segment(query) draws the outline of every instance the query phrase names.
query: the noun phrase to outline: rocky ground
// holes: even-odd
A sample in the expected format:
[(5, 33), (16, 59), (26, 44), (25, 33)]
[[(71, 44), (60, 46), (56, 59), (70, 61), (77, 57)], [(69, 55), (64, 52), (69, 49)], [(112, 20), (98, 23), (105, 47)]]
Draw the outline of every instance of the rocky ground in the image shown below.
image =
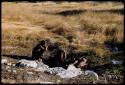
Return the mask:
[(93, 76), (89, 75), (88, 77), (88, 75), (84, 75), (82, 74), (75, 77), (69, 78), (62, 78), (59, 76), (54, 74), (50, 74), (49, 72), (37, 70), (31, 67), (26, 66), (22, 67), (19, 67), (15, 64), (19, 61), (15, 59), (15, 60), (10, 58), (4, 57), (2, 60), (2, 72), (1, 70), (2, 76), (1, 74), (2, 79), (2, 83), (27, 83), (48, 84), (98, 84), (96, 83), (105, 84), (118, 84), (123, 83), (123, 75), (108, 75), (102, 74), (97, 76), (99, 76), (99, 80), (96, 80)]

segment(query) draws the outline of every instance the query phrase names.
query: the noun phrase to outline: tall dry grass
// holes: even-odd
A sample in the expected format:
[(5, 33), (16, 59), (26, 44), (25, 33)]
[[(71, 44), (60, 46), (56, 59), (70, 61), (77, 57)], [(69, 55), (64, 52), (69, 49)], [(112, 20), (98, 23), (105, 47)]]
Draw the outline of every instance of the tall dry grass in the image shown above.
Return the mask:
[[(89, 1), (91, 2), (87, 2), (73, 3), (65, 2), (54, 4), (46, 5), (48, 4), (38, 3), (30, 3), (22, 2), (18, 3), (10, 2), (2, 2), (2, 24), (7, 22), (8, 26), (8, 29), (6, 25), (2, 27), (2, 46), (10, 45), (11, 46), (18, 46), (22, 48), (30, 49), (31, 50), (33, 46), (39, 42), (37, 41), (46, 38), (48, 38), (56, 42), (60, 43), (63, 47), (67, 46), (71, 43), (81, 51), (85, 51), (89, 49), (93, 49), (98, 56), (106, 56), (109, 51), (105, 46), (105, 42), (113, 42), (110, 40), (115, 39), (115, 42), (119, 43), (123, 43), (124, 37), (124, 27), (123, 23), (124, 17), (123, 15), (119, 13), (103, 12), (94, 12), (90, 11), (81, 13), (79, 14), (68, 16), (63, 16), (58, 14), (54, 14), (54, 13), (58, 13), (62, 11), (71, 10), (75, 9), (76, 10), (99, 10), (106, 9), (104, 10), (112, 9), (116, 9), (123, 8), (123, 3), (117, 2), (118, 3), (110, 2), (102, 2), (104, 3), (99, 2), (95, 2)], [(19, 27), (11, 27), (10, 23), (16, 25), (20, 24), (24, 26), (23, 28), (18, 26)], [(26, 29), (28, 28), (25, 26), (29, 26), (29, 28), (33, 27), (32, 26), (36, 27), (36, 28), (30, 29)], [(40, 29), (41, 30), (36, 30), (38, 25)], [(18, 22), (18, 24), (14, 23)], [(101, 44), (102, 46), (98, 45)], [(45, 31), (42, 30), (47, 30)]]

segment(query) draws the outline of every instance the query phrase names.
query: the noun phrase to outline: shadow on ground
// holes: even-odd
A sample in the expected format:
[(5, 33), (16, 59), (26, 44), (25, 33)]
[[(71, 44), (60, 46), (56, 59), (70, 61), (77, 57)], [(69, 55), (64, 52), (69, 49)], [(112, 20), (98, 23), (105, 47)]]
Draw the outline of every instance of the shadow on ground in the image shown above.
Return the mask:
[(106, 9), (102, 10), (87, 10), (83, 9), (85, 10), (81, 9), (83, 10), (74, 9), (72, 10), (66, 10), (59, 12), (53, 13), (45, 12), (45, 14), (55, 14), (63, 16), (68, 16), (80, 14), (88, 11), (93, 12), (105, 12), (103, 13), (107, 12), (114, 13), (124, 14), (124, 9), (108, 9), (104, 10)]
[(31, 57), (30, 56), (26, 56), (14, 55), (6, 54), (4, 54), (0, 56), (4, 56), (9, 57), (15, 59), (20, 59), (18, 60), (23, 59), (31, 60)]

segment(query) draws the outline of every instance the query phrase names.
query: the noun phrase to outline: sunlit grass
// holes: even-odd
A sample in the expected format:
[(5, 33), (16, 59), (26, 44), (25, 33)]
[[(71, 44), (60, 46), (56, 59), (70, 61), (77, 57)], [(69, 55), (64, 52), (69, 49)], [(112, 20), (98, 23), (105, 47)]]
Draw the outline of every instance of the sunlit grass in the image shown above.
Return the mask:
[[(94, 2), (90, 1), (88, 2), (72, 3), (66, 2), (62, 2), (48, 5), (44, 3), (32, 3), (20, 2), (16, 3), (12, 2), (2, 2), (2, 24), (4, 23), (8, 24), (2, 26), (2, 47), (7, 46), (18, 47), (18, 53), (20, 54), (24, 53), (30, 55), (31, 53), (32, 48), (42, 39), (48, 38), (64, 47), (64, 48), (71, 44), (78, 48), (76, 49), (79, 51), (88, 51), (93, 50), (100, 59), (100, 57), (104, 57), (109, 54), (110, 54), (109, 50), (105, 47), (105, 42), (109, 42), (114, 43), (112, 40), (115, 39), (115, 43), (119, 43), (123, 43), (124, 37), (124, 27), (123, 23), (124, 17), (123, 15), (119, 13), (103, 12), (95, 12), (89, 11), (69, 16), (63, 16), (58, 14), (54, 14), (54, 13), (58, 13), (62, 11), (71, 10), (75, 9), (78, 10), (101, 10), (116, 9), (123, 8), (123, 3), (119, 2), (116, 3), (112, 2), (102, 2), (104, 3), (98, 2)], [(5, 49), (1, 52), (7, 53), (5, 52), (11, 52), (11, 50), (9, 49)], [(18, 22), (18, 24), (14, 23)]]

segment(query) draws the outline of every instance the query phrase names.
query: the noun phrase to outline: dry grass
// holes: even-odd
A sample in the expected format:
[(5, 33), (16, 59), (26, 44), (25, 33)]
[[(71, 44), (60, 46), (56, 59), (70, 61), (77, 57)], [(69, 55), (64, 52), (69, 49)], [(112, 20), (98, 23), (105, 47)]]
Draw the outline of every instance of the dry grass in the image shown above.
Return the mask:
[[(98, 10), (98, 8), (107, 10), (108, 9), (119, 9), (119, 7), (123, 8), (123, 4), (119, 2), (116, 3), (112, 2), (102, 2), (104, 3), (88, 1), (90, 2), (71, 3), (65, 2), (63, 2), (56, 4), (49, 2), (47, 3), (51, 5), (47, 5), (46, 3), (30, 3), (22, 2), (18, 3), (10, 2), (3, 2), (2, 5), (2, 42), (4, 46), (7, 42), (10, 45), (22, 47), (30, 47), (38, 40), (45, 38), (50, 38), (59, 41), (61, 40), (68, 45), (68, 41), (71, 37), (74, 44), (83, 45), (89, 45), (93, 42), (93, 38), (96, 42), (103, 44), (110, 39), (115, 37), (116, 38), (116, 42), (123, 42), (123, 37), (124, 39), (123, 32), (123, 15), (118, 13), (114, 13), (106, 12), (105, 13), (101, 12), (93, 12), (89, 11), (84, 13), (84, 12), (80, 14), (68, 16), (63, 16), (55, 14), (47, 14), (52, 12), (54, 13), (62, 11), (65, 11), (67, 7), (69, 9), (67, 10), (72, 10), (75, 8), (78, 10), (86, 10), (84, 9), (91, 10)], [(112, 35), (110, 34), (113, 28), (114, 29), (118, 32)], [(106, 32), (109, 32), (109, 35), (106, 34)], [(26, 42), (30, 42), (28, 41), (32, 42), (27, 44)], [(6, 41), (4, 40), (8, 40), (8, 42)], [(25, 41), (22, 43), (20, 42)]]

